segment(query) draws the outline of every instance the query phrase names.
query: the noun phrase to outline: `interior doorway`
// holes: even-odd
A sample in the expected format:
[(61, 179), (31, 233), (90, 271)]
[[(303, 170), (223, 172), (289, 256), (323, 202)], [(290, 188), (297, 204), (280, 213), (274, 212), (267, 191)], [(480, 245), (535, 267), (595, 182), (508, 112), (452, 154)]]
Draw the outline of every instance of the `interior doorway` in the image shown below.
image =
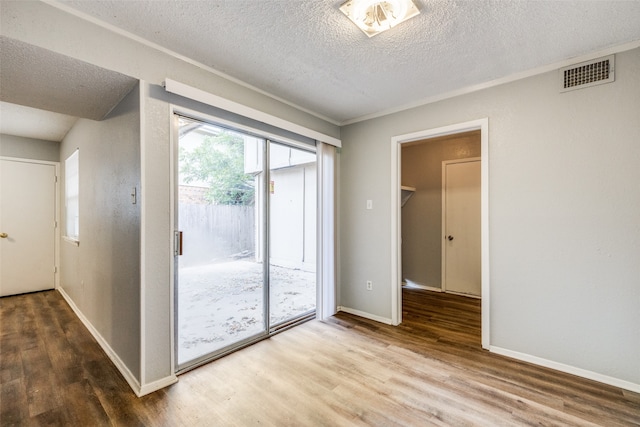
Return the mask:
[[(480, 131), (473, 131), (421, 140), (401, 145), (401, 174), (402, 192), (412, 191), (401, 207), (402, 271), (402, 283), (428, 290), (480, 294)], [(463, 290), (468, 287), (467, 281), (476, 284), (478, 289)]]
[[(479, 168), (480, 176), (480, 219), (477, 233), (480, 237), (480, 288), (482, 311), (482, 347), (489, 348), (489, 311), (488, 212), (488, 119), (474, 121), (392, 137), (392, 324), (402, 323), (402, 290), (403, 278), (407, 284), (435, 291), (443, 292), (443, 258), (442, 254), (443, 240), (450, 241), (442, 226), (443, 221), (442, 186), (442, 162), (463, 159), (480, 158)], [(433, 151), (427, 164), (411, 151), (421, 150)], [(402, 196), (406, 187), (415, 191), (409, 200)], [(422, 234), (411, 229), (415, 226), (423, 226)], [(475, 145), (463, 140), (476, 138)], [(430, 224), (425, 225), (425, 218), (431, 218)], [(414, 167), (410, 165), (411, 161), (419, 163)], [(410, 214), (412, 203), (415, 211)], [(413, 230), (408, 234), (404, 229)]]

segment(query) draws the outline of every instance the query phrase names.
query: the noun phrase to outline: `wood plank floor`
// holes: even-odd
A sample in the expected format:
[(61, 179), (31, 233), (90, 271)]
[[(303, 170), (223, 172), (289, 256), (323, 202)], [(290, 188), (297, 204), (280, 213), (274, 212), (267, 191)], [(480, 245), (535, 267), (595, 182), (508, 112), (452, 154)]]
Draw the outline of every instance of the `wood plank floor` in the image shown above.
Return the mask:
[(311, 321), (181, 376), (178, 384), (138, 399), (57, 291), (0, 298), (0, 425), (129, 426), (504, 426), (535, 425), (578, 426), (621, 426), (640, 425), (640, 395), (602, 384), (491, 354), (480, 349), (480, 308), (478, 300), (419, 290), (404, 290), (404, 323), (396, 328), (342, 313), (325, 322)]

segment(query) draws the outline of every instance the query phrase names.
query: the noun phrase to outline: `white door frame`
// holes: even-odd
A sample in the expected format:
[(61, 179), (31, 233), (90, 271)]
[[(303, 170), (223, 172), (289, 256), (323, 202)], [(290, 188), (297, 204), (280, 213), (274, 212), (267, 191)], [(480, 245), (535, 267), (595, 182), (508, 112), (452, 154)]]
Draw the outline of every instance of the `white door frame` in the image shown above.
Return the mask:
[(402, 321), (402, 288), (401, 267), (402, 263), (401, 242), (401, 205), (400, 196), (401, 174), (401, 144), (409, 142), (477, 130), (481, 132), (481, 263), (482, 269), (481, 288), (482, 292), (481, 313), (482, 347), (487, 350), (490, 345), (490, 292), (489, 257), (489, 146), (488, 117), (476, 120), (440, 127), (392, 137), (391, 142), (391, 283), (391, 299), (392, 325), (399, 325)]
[[(442, 161), (442, 182), (441, 199), (442, 197), (441, 206), (442, 211), (441, 218), (441, 270), (441, 290), (444, 292), (448, 292), (446, 288), (446, 255), (447, 251), (446, 246), (447, 245), (445, 237), (446, 225), (446, 215), (447, 211), (446, 206), (446, 166), (454, 164), (476, 162), (481, 161), (481, 157), (475, 157), (471, 158), (465, 158)], [(478, 296), (469, 294), (460, 294), (465, 296), (478, 298)], [(455, 291), (450, 293), (456, 293)]]

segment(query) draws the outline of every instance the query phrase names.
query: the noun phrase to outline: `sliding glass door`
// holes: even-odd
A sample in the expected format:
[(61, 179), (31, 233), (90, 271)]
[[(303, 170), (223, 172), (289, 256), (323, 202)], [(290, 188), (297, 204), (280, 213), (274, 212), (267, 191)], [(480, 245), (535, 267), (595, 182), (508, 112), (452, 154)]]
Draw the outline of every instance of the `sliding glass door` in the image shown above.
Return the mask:
[(269, 242), (270, 254), (269, 277), (270, 324), (272, 328), (288, 324), (301, 316), (315, 313), (316, 299), (316, 213), (317, 209), (316, 182), (316, 154), (302, 149), (272, 142), (269, 146), (270, 183), (269, 188), (269, 223), (270, 227)]
[(316, 301), (316, 157), (312, 147), (306, 150), (191, 118), (176, 115), (178, 134), (177, 154), (176, 229), (175, 238), (176, 360), (178, 371), (197, 365), (265, 337), (281, 328), (314, 314)]
[(262, 219), (256, 205), (256, 171), (245, 167), (246, 150), (251, 149), (258, 153), (264, 149), (264, 141), (253, 137), (185, 117), (179, 117), (177, 213), (178, 232), (175, 240), (178, 248), (177, 265), (177, 362), (179, 366), (195, 362), (246, 340), (265, 334), (267, 330), (265, 280), (264, 269), (256, 245), (256, 232)]

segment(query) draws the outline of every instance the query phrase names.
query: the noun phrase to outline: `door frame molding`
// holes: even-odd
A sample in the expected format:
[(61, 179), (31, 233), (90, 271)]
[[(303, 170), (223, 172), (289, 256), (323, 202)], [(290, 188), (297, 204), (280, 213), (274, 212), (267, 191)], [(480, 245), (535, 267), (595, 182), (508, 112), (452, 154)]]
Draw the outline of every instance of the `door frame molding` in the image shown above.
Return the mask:
[(481, 132), (481, 265), (482, 269), (481, 286), (482, 297), (481, 302), (481, 320), (482, 348), (489, 349), (490, 343), (490, 314), (489, 227), (489, 119), (485, 118), (394, 136), (391, 139), (391, 276), (390, 285), (392, 324), (397, 325), (402, 322), (402, 288), (401, 267), (402, 263), (401, 242), (401, 205), (400, 196), (401, 174), (401, 148), (402, 144), (425, 139), (477, 130)]
[(54, 210), (55, 214), (54, 235), (54, 289), (60, 289), (60, 257), (61, 223), (61, 208), (62, 202), (60, 198), (61, 179), (60, 168), (60, 162), (5, 156), (0, 156), (0, 160), (13, 161), (27, 163), (47, 165), (53, 166), (55, 171), (55, 178), (54, 197), (55, 205)]
[[(457, 292), (447, 291), (446, 286), (446, 240), (444, 237), (446, 234), (446, 211), (447, 213), (446, 204), (446, 166), (453, 164), (468, 163), (481, 161), (481, 157), (474, 157), (470, 158), (464, 158), (448, 160), (443, 160), (441, 166), (442, 179), (441, 184), (441, 207), (442, 211), (441, 218), (441, 237), (443, 237), (441, 241), (441, 288), (442, 292), (456, 293)], [(469, 294), (459, 294), (461, 295), (478, 298), (478, 296)]]

